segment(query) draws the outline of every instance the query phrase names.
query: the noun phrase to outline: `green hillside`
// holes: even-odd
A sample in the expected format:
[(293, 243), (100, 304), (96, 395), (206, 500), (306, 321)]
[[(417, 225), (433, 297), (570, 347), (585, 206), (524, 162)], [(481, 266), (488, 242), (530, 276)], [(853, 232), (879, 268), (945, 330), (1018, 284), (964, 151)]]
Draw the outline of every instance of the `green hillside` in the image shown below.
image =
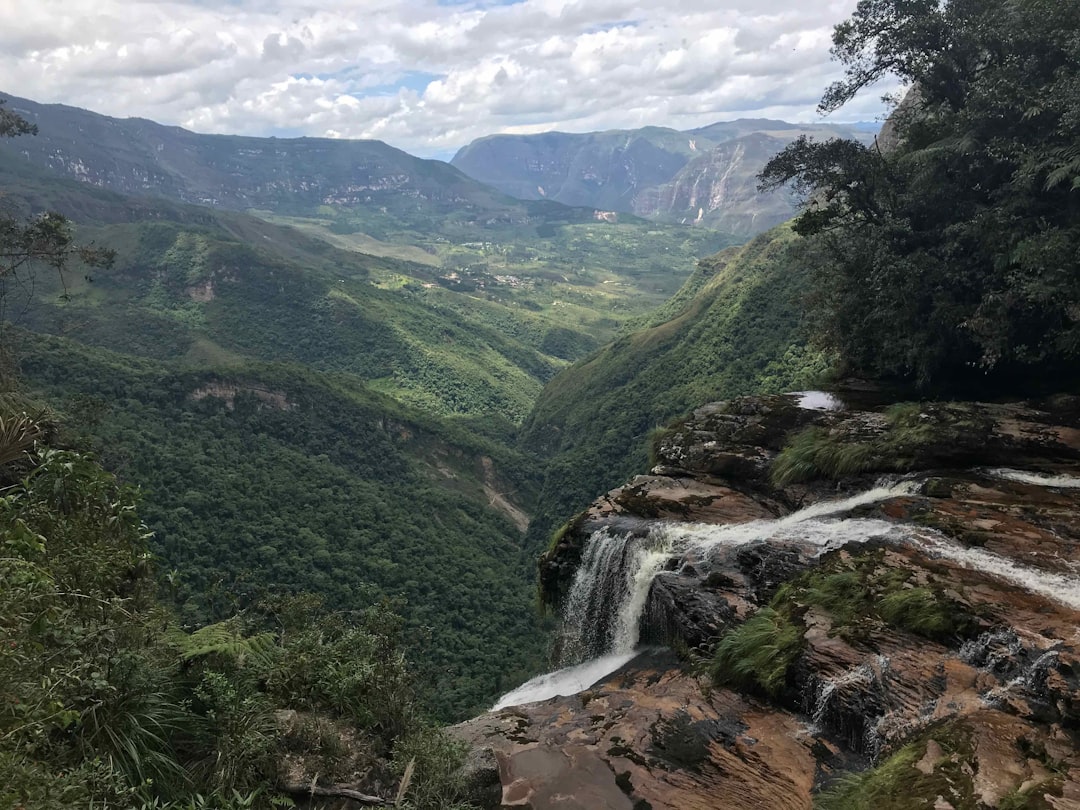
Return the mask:
[[(66, 300), (56, 277), (41, 274), (31, 291), (35, 295), (17, 322), (33, 330), (69, 336), (82, 342), (141, 356), (182, 360), (196, 366), (205, 362), (238, 362), (244, 358), (292, 361), (317, 369), (352, 373), (394, 396), (437, 413), (460, 414), (490, 413), (516, 422), (526, 414), (542, 385), (565, 361), (540, 351), (553, 326), (526, 315), (504, 328), (487, 323), (482, 312), (465, 319), (445, 302), (461, 297), (449, 291), (385, 290), (378, 280), (423, 271), (404, 262), (335, 249), (322, 241), (245, 215), (124, 197), (45, 175), (10, 161), (0, 161), (0, 176), (9, 206), (21, 202), (26, 213), (48, 206), (81, 222), (80, 236), (117, 250), (116, 267), (104, 273), (68, 275)], [(8, 306), (21, 313), (20, 290), (14, 290)]]
[(536, 489), (526, 460), (499, 444), (401, 406), (343, 376), (314, 373), (295, 365), (253, 364), (185, 371), (173, 363), (136, 359), (52, 337), (24, 335), (18, 346), (26, 389), (61, 408), (83, 444), (96, 449), (106, 466), (143, 489), (143, 517), (154, 534), (151, 544), (165, 569), (176, 569), (175, 596), (186, 621), (199, 622), (221, 618), (242, 602), (267, 591), (309, 591), (321, 594), (334, 609), (359, 610), (383, 598), (403, 597), (416, 657), (430, 677), (432, 706), (445, 718), (481, 709), (511, 675), (534, 666), (541, 652), (528, 587), (530, 568), (512, 512), (491, 508), (495, 499)]
[[(498, 320), (512, 331), (537, 332), (561, 360), (575, 359), (613, 338), (624, 321), (653, 309), (677, 290), (697, 259), (734, 242), (733, 236), (715, 231), (660, 225), (626, 214), (616, 215), (548, 200), (519, 200), (508, 196), (441, 161), (419, 159), (381, 142), (302, 138), (289, 139), (204, 135), (139, 119), (116, 119), (66, 105), (46, 105), (0, 93), (0, 101), (38, 127), (38, 134), (0, 146), (16, 165), (36, 168), (38, 177), (68, 177), (93, 191), (104, 190), (198, 205), (201, 215), (226, 221), (226, 212), (245, 212), (295, 229), (343, 250), (404, 261), (403, 265), (377, 273), (376, 284), (442, 302), (437, 287), (505, 307)], [(248, 223), (243, 237), (269, 248)]]
[(807, 279), (793, 250), (797, 238), (783, 225), (740, 248), (732, 248), (703, 261), (680, 293), (644, 323), (643, 327), (619, 339), (559, 374), (545, 389), (523, 430), (523, 443), (527, 448), (551, 457), (540, 499), (540, 510), (529, 530), (532, 542), (542, 542), (550, 530), (589, 500), (647, 467), (649, 432), (703, 402), (747, 393), (791, 390), (808, 386), (828, 369), (827, 360), (805, 346), (801, 329), (802, 298), (807, 291)]
[[(510, 419), (521, 420), (544, 378), (614, 337), (627, 321), (653, 309), (679, 289), (697, 259), (733, 242), (731, 237), (714, 231), (657, 225), (629, 216), (613, 218), (547, 201), (522, 202), (506, 197), (438, 161), (422, 161), (378, 142), (325, 142), (204, 136), (143, 121), (113, 119), (75, 108), (11, 99), (11, 106), (39, 124), (39, 134), (0, 145), (0, 185), (5, 191), (4, 205), (30, 213), (53, 207), (83, 226), (163, 222), (208, 229), (207, 239), (245, 244), (226, 248), (229, 266), (245, 266), (252, 249), (268, 273), (267, 254), (304, 272), (314, 265), (325, 272), (315, 286), (346, 285), (339, 291), (356, 300), (355, 281), (362, 277), (364, 318), (379, 320), (387, 309), (420, 312), (424, 328), (450, 316), (457, 325), (468, 323), (471, 343), (490, 345), (499, 358), (472, 347), (462, 350), (491, 370), (467, 384), (485, 389), (477, 398), (489, 409), (494, 400)], [(431, 391), (447, 384), (439, 348), (461, 340), (420, 338), (406, 324), (410, 344), (401, 368), (380, 370), (386, 389), (411, 401), (442, 409), (444, 395), (455, 401), (447, 410), (462, 411), (462, 392)], [(142, 234), (142, 226), (119, 233), (101, 232), (90, 235), (121, 250), (121, 269), (156, 261), (169, 246), (163, 233)], [(361, 195), (341, 191), (359, 184), (373, 187)], [(513, 391), (504, 399), (491, 395), (491, 385)], [(505, 364), (524, 365), (528, 381)], [(212, 279), (198, 277), (184, 287), (189, 290)], [(372, 287), (394, 294), (377, 300)], [(541, 352), (546, 358), (517, 356)], [(365, 172), (362, 182), (349, 173)]]
[(431, 706), (445, 719), (482, 709), (505, 683), (538, 667), (543, 645), (529, 596), (531, 560), (518, 548), (538, 484), (530, 460), (510, 450), (514, 422), (524, 417), (545, 380), (564, 362), (539, 350), (552, 328), (538, 320), (533, 331), (493, 326), (468, 312), (462, 293), (385, 288), (379, 281), (415, 269), (403, 261), (357, 254), (247, 215), (121, 196), (8, 161), (0, 164), (6, 210), (21, 218), (52, 206), (79, 220), (78, 236), (117, 249), (112, 270), (71, 269), (66, 284), (43, 270), (8, 281), (4, 311), (19, 327), (5, 331), (4, 347), (19, 359), (23, 388), (57, 405), (111, 470), (144, 489), (144, 512), (163, 568), (177, 570), (176, 596), (188, 621), (213, 619), (266, 589), (311, 590), (325, 595), (334, 609), (359, 610), (384, 597), (401, 598), (417, 660), (429, 678)]

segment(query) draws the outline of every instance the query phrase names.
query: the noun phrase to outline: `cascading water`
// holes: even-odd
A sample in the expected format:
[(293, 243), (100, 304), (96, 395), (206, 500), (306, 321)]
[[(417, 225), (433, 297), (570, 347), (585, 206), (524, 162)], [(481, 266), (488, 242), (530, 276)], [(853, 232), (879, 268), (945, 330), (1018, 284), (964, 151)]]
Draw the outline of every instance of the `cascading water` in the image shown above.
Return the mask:
[(1010, 559), (978, 548), (966, 548), (955, 543), (939, 533), (924, 529), (912, 529), (909, 543), (928, 556), (948, 559), (966, 568), (979, 571), (1011, 583), (1022, 589), (1080, 611), (1080, 578), (1040, 570), (1017, 563)]
[[(875, 539), (913, 548), (930, 557), (943, 558), (1001, 579), (1080, 611), (1080, 578), (1038, 570), (981, 549), (965, 548), (931, 529), (875, 519), (853, 518), (838, 519), (838, 516), (865, 505), (915, 493), (917, 482), (904, 481), (879, 487), (852, 497), (819, 503), (778, 519), (726, 525), (658, 523), (646, 533), (611, 534), (606, 528), (594, 533), (587, 541), (564, 607), (562, 661), (569, 668), (537, 678), (500, 699), (497, 708), (578, 692), (633, 659), (651, 586), (659, 572), (691, 566), (698, 572), (707, 571), (718, 550), (771, 541), (799, 547), (814, 555)], [(1056, 479), (1050, 486), (1071, 486)]]
[(719, 546), (730, 548), (774, 539), (806, 544), (818, 553), (873, 537), (889, 536), (899, 529), (893, 524), (878, 520), (852, 519), (839, 521), (826, 519), (872, 503), (913, 493), (916, 486), (910, 482), (880, 486), (850, 498), (819, 503), (778, 519), (724, 525), (660, 523), (643, 535), (611, 535), (606, 528), (595, 532), (588, 540), (564, 607), (564, 633), (561, 662), (567, 666), (595, 656), (630, 653), (638, 642), (642, 618), (653, 581), (661, 570), (675, 566), (708, 564), (711, 555)]
[(629, 534), (614, 536), (604, 529), (593, 534), (588, 540), (581, 563), (575, 575), (564, 609), (564, 633), (561, 655), (562, 664), (570, 664), (607, 654), (621, 655), (632, 652), (637, 644), (641, 618), (653, 577), (671, 555), (671, 548), (663, 532), (653, 531), (642, 537)]
[(816, 504), (780, 519), (722, 526), (700, 524), (657, 524), (644, 534), (612, 534), (606, 529), (598, 530), (588, 539), (563, 609), (562, 669), (535, 678), (502, 697), (493, 708), (498, 709), (562, 695), (576, 694), (633, 659), (649, 594), (657, 573), (673, 564), (701, 563), (720, 544), (733, 547), (780, 537), (807, 542), (817, 553), (894, 532), (895, 525), (879, 520), (830, 521), (825, 519), (865, 505), (914, 492), (914, 483), (906, 482), (878, 487), (854, 497)]
[(989, 475), (1002, 479), (1052, 488), (1080, 488), (1080, 477), (1065, 475), (1051, 475), (1007, 468), (993, 468), (985, 471)]

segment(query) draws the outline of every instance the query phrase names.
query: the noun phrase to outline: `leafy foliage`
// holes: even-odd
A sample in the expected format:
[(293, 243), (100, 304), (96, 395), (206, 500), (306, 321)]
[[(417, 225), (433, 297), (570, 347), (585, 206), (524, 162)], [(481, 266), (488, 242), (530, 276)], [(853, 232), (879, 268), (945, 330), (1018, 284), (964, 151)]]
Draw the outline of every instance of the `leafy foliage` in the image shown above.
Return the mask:
[(245, 638), (235, 621), (226, 621), (202, 627), (190, 634), (180, 632), (175, 634), (172, 639), (180, 649), (181, 660), (189, 661), (211, 655), (219, 655), (243, 661), (250, 658), (263, 665), (267, 664), (276, 645), (276, 638), (273, 633), (265, 632)]
[(0, 784), (0, 804), (48, 809), (78, 806), (113, 806), (155, 808), (262, 808), (292, 804), (273, 791), (289, 784), (282, 770), (287, 741), (276, 710), (290, 706), (310, 712), (351, 733), (351, 757), (367, 756), (372, 787), (388, 790), (395, 772), (391, 755), (402, 739), (402, 750), (431, 752), (417, 764), (415, 808), (437, 808), (425, 795), (457, 801), (454, 778), (462, 753), (424, 722), (401, 649), (401, 621), (379, 605), (351, 618), (326, 612), (314, 597), (284, 599), (189, 634), (181, 631), (154, 598), (145, 528), (137, 516), (135, 494), (81, 453), (39, 446), (29, 455), (26, 474), (0, 497)]
[(1068, 2), (1003, 0), (861, 0), (853, 17), (836, 28), (834, 53), (846, 67), (846, 78), (829, 89), (821, 106), (832, 111), (882, 76), (897, 75), (915, 87), (891, 118), (885, 149), (844, 142), (798, 141), (769, 163), (761, 175), (763, 189), (792, 182), (813, 199), (795, 225), (797, 232), (814, 238), (807, 254), (817, 276), (817, 334), (821, 344), (837, 352), (849, 371), (942, 387), (974, 382), (1012, 389), (1073, 367), (1080, 349), (1080, 167), (1074, 136), (1080, 116), (1080, 39), (1080, 8)]

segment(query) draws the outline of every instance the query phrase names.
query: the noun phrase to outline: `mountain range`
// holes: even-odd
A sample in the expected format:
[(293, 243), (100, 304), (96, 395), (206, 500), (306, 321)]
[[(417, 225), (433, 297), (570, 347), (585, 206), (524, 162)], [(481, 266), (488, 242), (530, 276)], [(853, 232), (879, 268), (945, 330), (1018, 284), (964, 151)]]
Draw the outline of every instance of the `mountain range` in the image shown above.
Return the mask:
[(845, 138), (871, 143), (879, 127), (875, 124), (797, 124), (765, 119), (742, 119), (685, 131), (657, 127), (576, 134), (555, 132), (532, 135), (494, 135), (476, 140), (459, 151), (450, 163), (470, 176), (523, 200), (553, 200), (575, 206), (587, 206), (633, 214), (661, 222), (703, 225), (747, 237), (789, 220), (797, 211), (798, 201), (786, 192), (758, 192), (756, 176), (770, 158), (802, 134), (816, 139)]

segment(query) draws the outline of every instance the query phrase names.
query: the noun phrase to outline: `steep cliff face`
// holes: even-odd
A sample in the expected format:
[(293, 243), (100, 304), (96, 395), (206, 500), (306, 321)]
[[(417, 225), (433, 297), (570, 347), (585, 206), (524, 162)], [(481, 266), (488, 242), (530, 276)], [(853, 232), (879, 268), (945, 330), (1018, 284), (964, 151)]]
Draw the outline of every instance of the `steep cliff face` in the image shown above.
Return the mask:
[(577, 694), (540, 700), (490, 713), (458, 728), (460, 737), (494, 748), (500, 761), (504, 806), (606, 808), (924, 808), (1080, 808), (1080, 574), (1080, 398), (1063, 397), (1038, 403), (943, 403), (881, 407), (865, 394), (849, 390), (839, 398), (803, 395), (745, 398), (703, 407), (657, 440), (657, 467), (597, 501), (559, 537), (541, 561), (541, 589), (547, 603), (568, 609), (567, 656), (613, 652), (630, 627), (634, 642), (673, 643), (684, 655), (648, 652)]
[(718, 145), (694, 158), (666, 183), (644, 190), (633, 199), (634, 213), (644, 217), (683, 224), (703, 225), (727, 232), (746, 234), (764, 231), (790, 219), (798, 211), (798, 200), (788, 192), (759, 192), (757, 175), (768, 161), (785, 147), (789, 141), (759, 132)]
[(500, 135), (481, 138), (458, 151), (451, 164), (476, 179), (522, 200), (548, 199), (571, 205), (629, 213), (662, 221), (704, 225), (744, 236), (765, 230), (791, 218), (797, 211), (796, 201), (788, 194), (758, 194), (756, 176), (769, 159), (802, 134), (822, 140), (838, 137), (872, 142), (876, 126), (800, 124), (772, 120), (742, 119), (686, 131), (657, 127), (589, 133), (552, 132), (533, 135)]

